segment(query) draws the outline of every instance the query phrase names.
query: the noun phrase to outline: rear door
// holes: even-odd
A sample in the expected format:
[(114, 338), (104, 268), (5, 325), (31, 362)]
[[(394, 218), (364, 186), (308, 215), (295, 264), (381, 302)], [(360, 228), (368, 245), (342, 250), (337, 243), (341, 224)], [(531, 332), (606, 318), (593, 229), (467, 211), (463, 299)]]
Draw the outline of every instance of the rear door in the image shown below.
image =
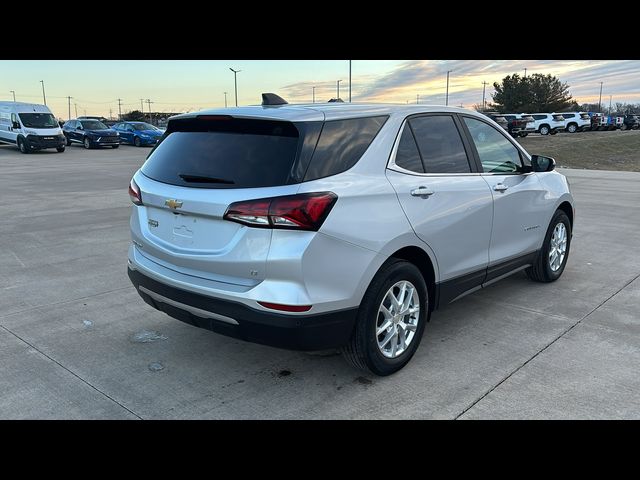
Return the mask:
[(182, 273), (235, 285), (250, 286), (265, 278), (265, 265), (270, 246), (272, 229), (251, 227), (222, 219), (227, 207), (234, 202), (284, 195), (295, 194), (300, 185), (291, 182), (290, 176), (298, 157), (300, 134), (294, 123), (278, 121), (230, 119), (210, 122), (184, 121), (182, 126), (173, 126), (172, 130), (152, 152), (144, 165), (134, 178), (141, 191), (143, 206), (134, 208), (131, 227), (134, 242), (138, 244), (139, 252), (150, 260)]
[(544, 189), (535, 173), (523, 173), (525, 164), (522, 154), (512, 141), (491, 125), (475, 117), (463, 116), (464, 122), (483, 170), (482, 177), (490, 187), (494, 200), (493, 225), (489, 253), (490, 266), (504, 264), (536, 251), (539, 247), (546, 232), (549, 208)]
[(492, 217), (492, 196), (487, 184), (475, 170), (475, 164), (471, 162), (470, 149), (460, 134), (458, 120), (451, 115), (440, 114), (410, 117), (404, 124), (387, 172), (387, 176), (394, 188), (403, 209), (418, 237), (426, 243), (435, 254), (440, 274), (440, 281), (452, 285), (443, 301), (451, 300), (461, 293), (481, 283), (487, 266)]

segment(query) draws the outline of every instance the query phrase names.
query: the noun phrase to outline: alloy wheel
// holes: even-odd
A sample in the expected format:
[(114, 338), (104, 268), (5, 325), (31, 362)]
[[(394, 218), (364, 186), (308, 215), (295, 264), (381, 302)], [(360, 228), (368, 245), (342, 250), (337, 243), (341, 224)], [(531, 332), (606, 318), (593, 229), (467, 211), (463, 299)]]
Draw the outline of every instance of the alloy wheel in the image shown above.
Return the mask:
[(387, 358), (397, 358), (405, 352), (414, 339), (420, 315), (420, 301), (417, 289), (411, 282), (402, 280), (396, 283), (385, 294), (378, 310), (378, 316), (376, 324), (376, 338), (379, 351)]

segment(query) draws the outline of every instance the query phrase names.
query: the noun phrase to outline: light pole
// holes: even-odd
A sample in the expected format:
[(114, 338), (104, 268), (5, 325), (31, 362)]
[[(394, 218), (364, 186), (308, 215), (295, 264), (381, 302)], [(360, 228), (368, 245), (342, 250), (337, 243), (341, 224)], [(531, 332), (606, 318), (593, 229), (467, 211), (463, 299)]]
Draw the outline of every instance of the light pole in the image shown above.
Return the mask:
[(483, 111), (487, 110), (486, 109), (485, 93), (487, 82), (485, 81), (482, 82), (483, 86), (483, 98), (482, 102), (483, 106)]
[(341, 98), (340, 97), (340, 82), (343, 80), (337, 80), (337, 99)]
[(527, 72), (527, 68), (524, 68), (524, 76), (526, 79)]
[(68, 120), (72, 119), (71, 118), (71, 103), (70, 101), (72, 97), (68, 96)]
[(46, 105), (46, 99), (45, 90), (44, 81), (42, 80), (40, 80), (40, 83), (42, 84), (43, 98), (45, 107)]
[(314, 86), (312, 86), (312, 103), (315, 103), (315, 91), (316, 87)]
[(228, 68), (234, 73), (234, 77), (235, 95), (235, 102), (236, 108), (238, 105), (237, 86), (237, 73), (241, 72), (241, 70), (235, 70), (232, 68)]
[(609, 113), (607, 114), (611, 115), (612, 103), (612, 95), (610, 95)]
[(417, 94), (416, 97), (416, 104), (419, 104), (419, 94)]
[(446, 90), (446, 94), (445, 105), (448, 106), (449, 85), (449, 80), (450, 74), (452, 71), (447, 71)]
[(352, 81), (352, 74), (351, 76), (352, 68), (352, 62), (353, 61), (349, 60), (349, 103), (351, 103), (352, 99), (351, 91), (352, 91), (351, 87)]
[(224, 92), (224, 96), (225, 108), (227, 108), (227, 92)]
[(602, 90), (603, 82), (600, 82), (600, 87), (599, 104), (599, 113), (602, 113), (601, 104)]
[(74, 101), (74, 106), (76, 119), (78, 117), (77, 106), (77, 105)]
[(10, 91), (13, 95), (13, 102), (16, 102), (15, 93), (16, 92), (12, 90)]

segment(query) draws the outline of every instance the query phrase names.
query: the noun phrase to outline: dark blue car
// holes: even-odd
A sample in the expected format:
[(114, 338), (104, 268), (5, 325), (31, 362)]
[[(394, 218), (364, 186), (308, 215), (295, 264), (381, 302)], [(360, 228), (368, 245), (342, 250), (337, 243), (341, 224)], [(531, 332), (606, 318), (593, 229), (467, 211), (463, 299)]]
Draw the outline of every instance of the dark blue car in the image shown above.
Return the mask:
[(148, 123), (131, 121), (132, 122), (120, 122), (114, 125), (113, 129), (119, 133), (121, 143), (127, 143), (132, 144), (138, 147), (145, 145), (155, 145), (160, 139), (164, 132), (156, 127)]

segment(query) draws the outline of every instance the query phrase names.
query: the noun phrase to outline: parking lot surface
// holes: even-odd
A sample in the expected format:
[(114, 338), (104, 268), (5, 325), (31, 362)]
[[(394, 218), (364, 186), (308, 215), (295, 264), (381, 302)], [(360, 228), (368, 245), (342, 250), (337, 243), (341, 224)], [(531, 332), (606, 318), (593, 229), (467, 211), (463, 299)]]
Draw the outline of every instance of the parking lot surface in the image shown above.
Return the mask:
[(562, 279), (552, 284), (535, 284), (520, 273), (435, 312), (415, 357), (401, 372), (386, 378), (372, 377), (352, 369), (335, 352), (299, 353), (246, 343), (183, 324), (147, 306), (131, 286), (126, 274), (130, 203), (126, 190), (131, 176), (142, 163), (149, 149), (130, 147), (89, 151), (74, 145), (61, 154), (51, 150), (23, 156), (12, 146), (0, 146), (0, 414), (0, 418), (136, 419), (253, 418), (444, 418), (640, 418), (640, 221), (640, 173), (579, 170), (563, 170), (570, 180), (578, 211), (569, 261)]

